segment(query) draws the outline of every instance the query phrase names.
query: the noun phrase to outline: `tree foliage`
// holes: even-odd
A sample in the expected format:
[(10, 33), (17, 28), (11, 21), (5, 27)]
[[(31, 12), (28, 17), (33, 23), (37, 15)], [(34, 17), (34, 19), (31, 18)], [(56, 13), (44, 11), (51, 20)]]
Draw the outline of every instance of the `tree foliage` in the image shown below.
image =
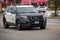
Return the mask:
[(55, 16), (57, 13), (57, 11), (60, 6), (60, 0), (48, 0), (48, 3), (53, 5), (55, 12)]

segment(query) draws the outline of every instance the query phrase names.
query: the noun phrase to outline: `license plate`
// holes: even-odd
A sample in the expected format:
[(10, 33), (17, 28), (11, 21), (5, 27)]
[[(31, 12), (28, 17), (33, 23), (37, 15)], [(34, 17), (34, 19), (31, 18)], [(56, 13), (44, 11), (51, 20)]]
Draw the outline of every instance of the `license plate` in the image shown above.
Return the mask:
[(39, 21), (35, 21), (35, 24), (39, 24)]

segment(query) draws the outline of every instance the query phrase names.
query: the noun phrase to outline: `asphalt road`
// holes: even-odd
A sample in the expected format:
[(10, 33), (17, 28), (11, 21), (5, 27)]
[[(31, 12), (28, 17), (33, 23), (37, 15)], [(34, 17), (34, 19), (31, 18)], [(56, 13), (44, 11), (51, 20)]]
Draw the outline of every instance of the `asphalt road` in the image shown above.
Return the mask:
[(14, 27), (10, 27), (9, 29), (4, 29), (2, 21), (2, 15), (0, 15), (0, 40), (60, 40), (60, 19), (47, 19), (47, 25), (46, 29), (42, 30), (38, 28), (40, 27), (36, 28), (38, 27), (31, 29), (27, 30), (23, 30), (19, 31)]

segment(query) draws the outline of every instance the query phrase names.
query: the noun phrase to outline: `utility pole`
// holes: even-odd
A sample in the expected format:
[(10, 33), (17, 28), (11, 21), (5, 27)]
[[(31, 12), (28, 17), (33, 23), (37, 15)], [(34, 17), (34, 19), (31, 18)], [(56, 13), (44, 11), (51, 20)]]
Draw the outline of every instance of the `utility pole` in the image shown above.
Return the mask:
[(31, 0), (29, 0), (29, 5), (31, 5)]

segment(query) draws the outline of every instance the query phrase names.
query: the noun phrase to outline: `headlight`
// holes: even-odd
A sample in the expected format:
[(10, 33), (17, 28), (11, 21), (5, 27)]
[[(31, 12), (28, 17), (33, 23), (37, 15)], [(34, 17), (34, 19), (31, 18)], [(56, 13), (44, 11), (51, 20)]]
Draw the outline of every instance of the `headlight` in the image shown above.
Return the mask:
[(27, 16), (20, 16), (20, 19), (27, 19)]

